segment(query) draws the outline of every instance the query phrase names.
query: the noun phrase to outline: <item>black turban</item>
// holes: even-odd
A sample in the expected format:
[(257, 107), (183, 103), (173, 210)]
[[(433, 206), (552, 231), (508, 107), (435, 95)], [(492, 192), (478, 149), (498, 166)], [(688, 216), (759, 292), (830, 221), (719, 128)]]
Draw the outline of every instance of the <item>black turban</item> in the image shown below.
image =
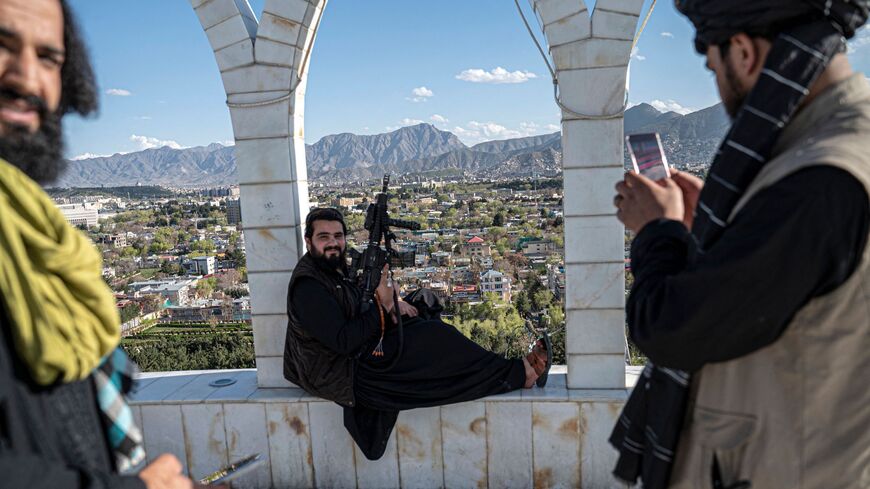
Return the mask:
[(708, 46), (721, 44), (727, 41), (734, 35), (741, 32), (755, 36), (771, 37), (783, 31), (804, 23), (827, 18), (842, 35), (848, 39), (854, 36), (856, 30), (862, 26), (867, 20), (870, 9), (870, 0), (675, 0), (676, 8), (692, 22), (696, 29), (695, 48), (700, 53), (705, 55)]

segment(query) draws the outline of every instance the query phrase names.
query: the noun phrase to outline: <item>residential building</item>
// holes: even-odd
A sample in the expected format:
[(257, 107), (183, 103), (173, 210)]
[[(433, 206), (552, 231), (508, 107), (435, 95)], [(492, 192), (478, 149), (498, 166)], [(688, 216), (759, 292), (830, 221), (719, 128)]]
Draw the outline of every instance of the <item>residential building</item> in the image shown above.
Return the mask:
[(126, 234), (119, 234), (117, 235), (103, 235), (98, 238), (98, 242), (101, 243), (106, 244), (114, 248), (123, 248), (127, 246), (127, 238)]
[(339, 202), (339, 207), (347, 208), (349, 209), (362, 202), (362, 197), (339, 197), (338, 204)]
[(252, 317), (250, 303), (250, 299), (247, 297), (245, 298), (234, 299), (232, 305), (232, 317), (233, 321), (251, 323)]
[(463, 255), (468, 257), (483, 256), (490, 256), (491, 252), (490, 245), (485, 242), (480, 236), (476, 236), (466, 241), (462, 248)]
[(216, 269), (215, 256), (202, 256), (191, 258), (183, 265), (189, 274), (194, 275), (211, 275), (215, 273)]
[(547, 282), (548, 288), (558, 300), (564, 302), (565, 298), (565, 273), (564, 266), (549, 264), (547, 267)]
[(431, 254), (430, 259), (431, 263), (436, 266), (449, 266), (452, 264), (452, 260), (453, 254), (447, 251), (439, 251)]
[(531, 240), (523, 243), (522, 246), (522, 253), (525, 255), (542, 255), (551, 253), (555, 251), (555, 244), (549, 240)]
[(479, 293), (476, 285), (470, 284), (457, 284), (452, 287), (450, 298), (450, 301), (456, 303), (463, 303), (476, 302), (480, 301), (480, 293)]
[(493, 293), (499, 296), (504, 301), (509, 302), (511, 299), (511, 281), (509, 277), (498, 271), (492, 270), (480, 274), (480, 291), (482, 294), (487, 293)]

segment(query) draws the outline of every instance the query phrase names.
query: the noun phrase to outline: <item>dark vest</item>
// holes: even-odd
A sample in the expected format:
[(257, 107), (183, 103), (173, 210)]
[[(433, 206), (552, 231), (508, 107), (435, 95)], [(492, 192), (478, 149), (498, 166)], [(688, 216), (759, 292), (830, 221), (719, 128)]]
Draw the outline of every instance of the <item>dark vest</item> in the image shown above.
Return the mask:
[[(355, 357), (336, 353), (323, 345), (308, 333), (293, 309), (291, 301), (294, 286), (302, 277), (310, 277), (324, 285), (343, 308), (346, 317), (350, 318), (358, 314), (358, 302), (359, 290), (339, 273), (319, 267), (307, 252), (299, 261), (293, 272), (288, 288), (287, 305), (289, 321), (285, 343), (284, 364), (284, 377), (312, 394), (332, 401), (345, 406), (354, 406), (353, 378)], [(316, 328), (317, 324), (307, 324), (307, 329)]]

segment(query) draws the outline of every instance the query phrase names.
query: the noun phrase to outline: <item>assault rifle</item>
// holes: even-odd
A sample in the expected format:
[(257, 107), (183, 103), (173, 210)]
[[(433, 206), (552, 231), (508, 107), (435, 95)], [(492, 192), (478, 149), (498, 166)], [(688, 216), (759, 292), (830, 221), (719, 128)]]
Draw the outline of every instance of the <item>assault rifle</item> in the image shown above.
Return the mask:
[(364, 225), (369, 234), (369, 239), (365, 250), (361, 253), (351, 248), (349, 253), (351, 257), (351, 277), (358, 277), (359, 283), (362, 289), (362, 295), (360, 308), (362, 313), (367, 312), (374, 303), (374, 293), (380, 281), (383, 268), (392, 256), (397, 256), (397, 252), (392, 247), (392, 243), (396, 238), (395, 234), (391, 231), (391, 227), (415, 230), (419, 230), (420, 226), (417, 222), (390, 218), (388, 211), (388, 188), (390, 175), (386, 174), (383, 178), (383, 185), (381, 193), (377, 194), (375, 203), (369, 204)]

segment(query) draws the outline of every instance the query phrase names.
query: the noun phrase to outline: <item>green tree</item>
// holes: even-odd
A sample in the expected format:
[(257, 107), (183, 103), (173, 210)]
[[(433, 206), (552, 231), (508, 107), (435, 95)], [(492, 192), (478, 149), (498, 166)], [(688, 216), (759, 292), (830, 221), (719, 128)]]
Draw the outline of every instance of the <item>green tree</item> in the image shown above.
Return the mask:
[(179, 275), (183, 274), (183, 268), (177, 263), (169, 261), (162, 261), (160, 267), (160, 272), (172, 276)]
[(238, 248), (234, 248), (226, 253), (226, 259), (230, 260), (234, 263), (234, 267), (237, 269), (242, 268), (246, 266), (246, 259), (245, 252)]
[(501, 212), (497, 212), (493, 218), (492, 222), (492, 226), (495, 227), (502, 227), (504, 224), (504, 216)]
[(196, 295), (201, 298), (210, 298), (212, 295), (217, 285), (217, 279), (214, 277), (210, 277), (198, 281), (196, 287)]
[(194, 242), (191, 248), (192, 251), (199, 252), (206, 254), (212, 253), (216, 250), (216, 246), (213, 240), (207, 239)]
[(139, 316), (141, 311), (139, 305), (135, 303), (130, 303), (124, 307), (119, 311), (120, 315), (121, 323), (125, 323)]

